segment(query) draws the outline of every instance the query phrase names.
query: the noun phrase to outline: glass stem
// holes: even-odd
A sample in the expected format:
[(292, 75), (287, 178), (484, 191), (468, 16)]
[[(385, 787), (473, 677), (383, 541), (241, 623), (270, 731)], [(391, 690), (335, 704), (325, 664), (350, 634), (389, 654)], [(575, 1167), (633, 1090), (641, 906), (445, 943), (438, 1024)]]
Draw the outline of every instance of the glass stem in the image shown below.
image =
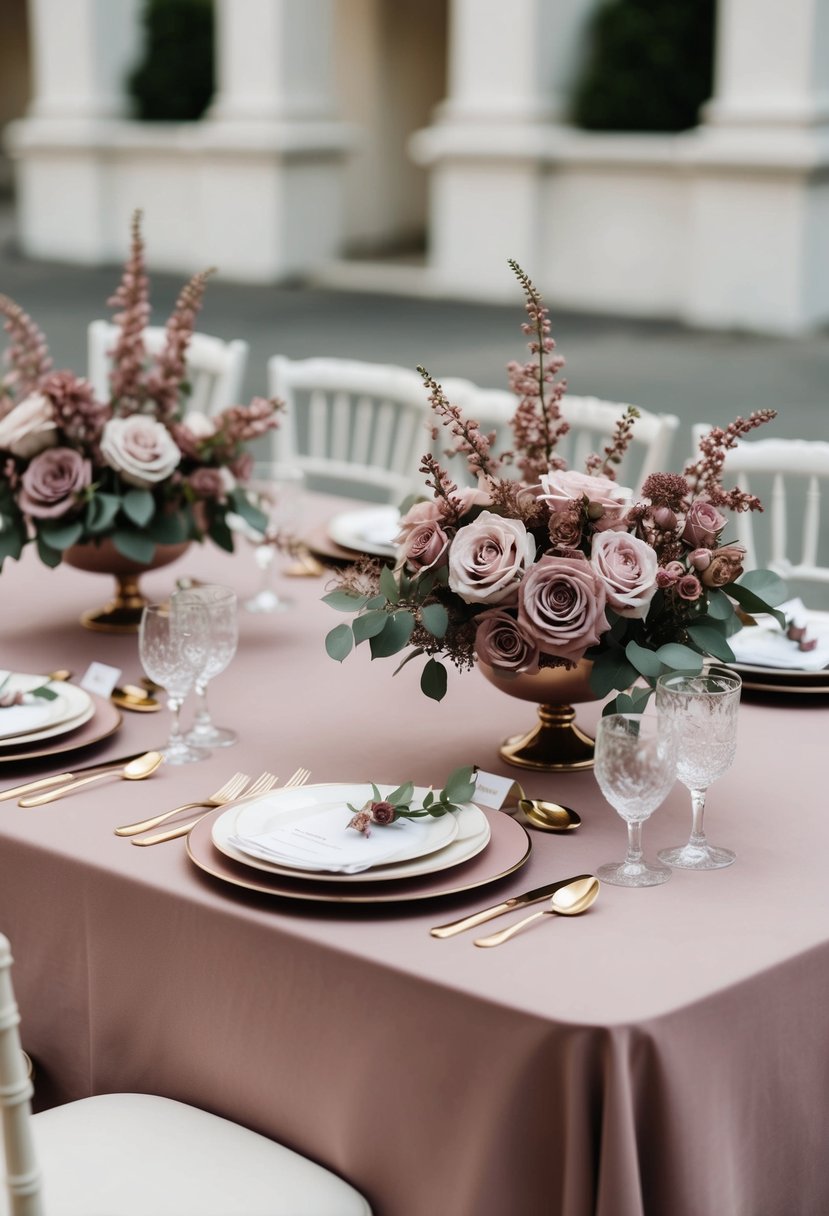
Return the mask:
[(689, 845), (702, 847), (707, 843), (703, 828), (703, 819), (706, 793), (706, 789), (691, 789), (692, 815), (692, 826)]
[(628, 833), (628, 842), (627, 853), (625, 859), (625, 865), (637, 865), (641, 863), (643, 856), (641, 839), (642, 837), (642, 820), (638, 821), (628, 821), (627, 825)]
[(168, 748), (173, 751), (183, 750), (186, 746), (182, 734), (180, 724), (180, 713), (183, 702), (181, 698), (176, 698), (169, 695), (167, 704), (172, 716), (172, 722), (168, 744)]
[(207, 683), (197, 682), (195, 686), (196, 706), (194, 718), (194, 728), (203, 730), (211, 728), (212, 724), (207, 702)]

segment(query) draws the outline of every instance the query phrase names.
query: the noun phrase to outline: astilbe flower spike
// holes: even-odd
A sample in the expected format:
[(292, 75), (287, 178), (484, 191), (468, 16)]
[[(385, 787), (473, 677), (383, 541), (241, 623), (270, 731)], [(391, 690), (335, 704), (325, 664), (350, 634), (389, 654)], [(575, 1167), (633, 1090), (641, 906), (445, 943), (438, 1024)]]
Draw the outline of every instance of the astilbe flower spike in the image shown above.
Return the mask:
[(127, 414), (139, 411), (147, 397), (144, 375), (145, 351), (143, 334), (150, 317), (148, 278), (146, 272), (141, 224), (142, 212), (138, 210), (133, 214), (130, 255), (125, 265), (118, 288), (108, 302), (111, 307), (119, 309), (113, 319), (118, 328), (118, 335), (114, 346), (108, 353), (111, 358), (110, 390), (112, 405), (120, 413)]
[(5, 355), (5, 360), (8, 370), (0, 380), (0, 417), (13, 407), (15, 399), (20, 400), (29, 394), (52, 368), (52, 364), (45, 338), (38, 326), (24, 310), (6, 295), (0, 294), (0, 313), (5, 319), (4, 328), (11, 339)]
[(698, 459), (687, 464), (683, 472), (692, 492), (699, 497), (704, 497), (715, 506), (722, 506), (735, 511), (762, 511), (763, 507), (759, 498), (737, 487), (727, 491), (722, 484), (722, 473), (727, 451), (736, 446), (738, 440), (777, 416), (777, 411), (770, 409), (761, 409), (751, 413), (747, 419), (738, 416), (727, 428), (714, 427), (700, 440), (700, 455)]
[(449, 429), (454, 441), (450, 451), (465, 457), (470, 472), (473, 476), (494, 479), (499, 472), (500, 460), (494, 456), (491, 449), (494, 437), (483, 434), (477, 421), (464, 418), (460, 408), (452, 404), (446, 396), (441, 386), (424, 367), (418, 366), (418, 370), (429, 393), (429, 399), (434, 415)]
[(434, 496), (441, 505), (447, 522), (456, 525), (460, 517), (461, 501), (458, 496), (458, 487), (448, 473), (431, 453), (427, 453), (422, 458), (420, 470), (425, 476), (425, 483), (428, 488), (432, 489)]
[(616, 466), (620, 464), (633, 438), (634, 423), (641, 415), (636, 406), (628, 405), (624, 413), (616, 422), (611, 440), (601, 453), (591, 453), (587, 458), (585, 464), (586, 472), (590, 474), (601, 474), (613, 480), (616, 480)]
[(100, 459), (98, 443), (105, 424), (112, 412), (109, 406), (96, 401), (92, 386), (87, 379), (78, 377), (70, 371), (57, 371), (49, 374), (41, 381), (40, 390), (52, 403), (55, 419), (66, 440), (89, 451), (96, 460)]
[(210, 268), (194, 275), (182, 290), (167, 324), (165, 345), (146, 381), (147, 396), (155, 403), (157, 416), (164, 421), (172, 419), (180, 411), (182, 386), (186, 379), (186, 353), (194, 331), (195, 321), (201, 306), (207, 281), (215, 268)]

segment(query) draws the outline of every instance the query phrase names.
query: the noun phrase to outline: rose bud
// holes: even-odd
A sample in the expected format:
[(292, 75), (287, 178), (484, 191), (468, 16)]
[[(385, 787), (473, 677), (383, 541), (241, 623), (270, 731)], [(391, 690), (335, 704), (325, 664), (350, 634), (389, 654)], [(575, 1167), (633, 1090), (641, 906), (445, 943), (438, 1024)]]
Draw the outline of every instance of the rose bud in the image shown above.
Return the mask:
[(664, 568), (660, 568), (656, 574), (656, 582), (658, 587), (663, 590), (672, 587), (677, 580)]
[(798, 649), (803, 652), (807, 652), (816, 649), (818, 642), (817, 637), (810, 639), (804, 639), (799, 641), (798, 645)]
[(587, 509), (587, 517), (592, 522), (596, 522), (602, 518), (605, 514), (605, 508), (600, 502), (589, 502)]
[(370, 834), (371, 814), (368, 810), (363, 810), (354, 815), (347, 826), (356, 830), (362, 833), (368, 837)]
[(804, 626), (798, 626), (793, 622), (788, 626), (787, 633), (787, 638), (799, 643), (805, 639), (806, 630)]
[(675, 512), (665, 505), (656, 509), (652, 514), (652, 518), (657, 527), (666, 532), (672, 531), (677, 527), (678, 521)]
[(704, 548), (697, 548), (690, 553), (689, 560), (694, 569), (701, 571), (707, 569), (711, 562), (712, 555), (711, 550)]
[(702, 585), (695, 575), (690, 574), (686, 574), (676, 582), (676, 590), (681, 599), (688, 601), (694, 601), (698, 599), (702, 591)]
[(396, 817), (397, 813), (394, 805), (387, 801), (380, 801), (371, 803), (370, 812), (372, 821), (381, 826), (386, 826), (392, 823)]

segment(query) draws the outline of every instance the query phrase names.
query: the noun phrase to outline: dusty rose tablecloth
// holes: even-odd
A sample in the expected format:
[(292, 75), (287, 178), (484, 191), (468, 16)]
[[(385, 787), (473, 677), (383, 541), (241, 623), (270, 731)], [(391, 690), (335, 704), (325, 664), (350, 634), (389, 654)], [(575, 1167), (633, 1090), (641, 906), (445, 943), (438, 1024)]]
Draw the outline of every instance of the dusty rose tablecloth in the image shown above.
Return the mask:
[[(283, 583), (298, 607), (277, 617), (243, 616), (239, 656), (211, 690), (217, 720), (240, 730), (242, 743), (196, 766), (162, 772), (145, 784), (107, 784), (35, 811), (0, 802), (0, 927), (13, 941), (26, 1047), (36, 1059), (41, 1087), (60, 1099), (120, 1089), (153, 1091), (200, 1105), (274, 1136), (344, 1175), (365, 1193), (380, 1216), (824, 1216), (829, 1209), (829, 1178), (823, 1149), (829, 1106), (829, 902), (825, 878), (829, 831), (824, 778), (829, 713), (824, 701), (743, 704), (737, 762), (709, 795), (710, 836), (739, 853), (735, 867), (710, 874), (677, 874), (664, 886), (636, 892), (605, 886), (592, 913), (575, 921), (545, 921), (498, 950), (476, 950), (469, 934), (436, 942), (427, 928), (496, 899), (622, 856), (624, 826), (599, 796), (592, 774), (526, 777), (527, 789), (579, 808), (584, 827), (572, 837), (535, 836), (531, 862), (498, 888), (431, 904), (370, 911), (319, 908), (238, 896), (193, 869), (181, 841), (143, 851), (112, 835), (113, 826), (213, 790), (234, 770), (288, 772), (308, 764), (315, 779), (436, 782), (463, 762), (506, 773), (496, 756), (498, 739), (530, 724), (534, 708), (505, 697), (474, 674), (454, 679), (440, 706), (420, 696), (416, 663), (392, 680), (392, 665), (359, 652), (339, 667), (325, 656), (322, 637), (338, 617), (318, 601), (324, 584), (311, 579)], [(30, 555), (0, 577), (0, 663), (22, 670), (83, 669), (92, 658), (118, 665), (128, 681), (140, 676), (135, 639), (92, 634), (75, 624), (79, 613), (107, 596), (106, 580), (67, 569), (48, 571)], [(151, 593), (161, 596), (181, 573), (224, 582), (249, 595), (257, 578), (249, 550), (230, 558), (208, 546), (144, 580)], [(649, 851), (683, 840), (690, 824), (686, 792), (679, 785), (644, 833)], [(112, 756), (162, 743), (168, 717), (131, 715), (99, 755)], [(3, 786), (43, 768), (0, 771)], [(578, 715), (588, 729), (600, 711), (586, 704)]]

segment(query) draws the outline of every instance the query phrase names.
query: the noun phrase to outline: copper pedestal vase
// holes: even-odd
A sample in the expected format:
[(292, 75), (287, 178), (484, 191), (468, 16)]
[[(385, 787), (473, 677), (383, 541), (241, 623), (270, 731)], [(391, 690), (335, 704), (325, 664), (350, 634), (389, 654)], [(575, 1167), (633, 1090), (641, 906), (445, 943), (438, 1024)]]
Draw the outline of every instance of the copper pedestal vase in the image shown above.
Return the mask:
[(484, 677), (497, 688), (508, 695), (537, 704), (539, 723), (527, 733), (506, 738), (498, 751), (506, 763), (522, 768), (551, 772), (577, 771), (593, 768), (594, 740), (576, 725), (573, 703), (598, 699), (588, 684), (593, 662), (583, 659), (574, 667), (556, 667), (544, 668), (534, 674), (504, 675), (478, 659), (477, 665)]
[(107, 574), (115, 578), (116, 585), (114, 597), (101, 608), (86, 610), (79, 619), (86, 628), (106, 633), (132, 633), (137, 632), (144, 606), (149, 602), (140, 590), (139, 579), (142, 573), (168, 565), (182, 556), (189, 546), (190, 540), (177, 544), (157, 545), (152, 560), (144, 565), (123, 556), (109, 539), (74, 545), (63, 551), (63, 561), (74, 568), (93, 573)]

